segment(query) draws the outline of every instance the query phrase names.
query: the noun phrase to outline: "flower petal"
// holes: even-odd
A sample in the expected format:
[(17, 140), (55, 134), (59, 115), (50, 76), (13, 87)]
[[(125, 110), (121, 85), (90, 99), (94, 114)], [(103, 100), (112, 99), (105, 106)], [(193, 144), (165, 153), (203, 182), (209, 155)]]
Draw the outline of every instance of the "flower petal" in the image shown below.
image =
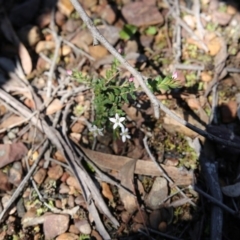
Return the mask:
[(116, 122), (116, 119), (114, 118), (109, 118), (110, 121), (114, 123)]
[(124, 128), (124, 125), (120, 122), (119, 121), (118, 125), (121, 129)]
[(126, 140), (126, 136), (124, 135), (122, 135), (122, 141), (125, 142)]
[(125, 117), (120, 117), (119, 120), (119, 122), (121, 122), (125, 120)]

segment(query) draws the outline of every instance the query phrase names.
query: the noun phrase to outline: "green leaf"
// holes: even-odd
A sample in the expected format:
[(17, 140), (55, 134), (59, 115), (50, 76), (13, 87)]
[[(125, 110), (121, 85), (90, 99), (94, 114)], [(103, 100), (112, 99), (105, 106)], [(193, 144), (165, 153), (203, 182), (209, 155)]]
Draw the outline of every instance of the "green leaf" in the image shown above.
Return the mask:
[(114, 94), (116, 95), (119, 95), (121, 91), (120, 89), (116, 88), (112, 89), (114, 90)]
[(133, 92), (130, 92), (130, 96), (131, 96), (133, 100), (136, 100), (137, 97), (136, 96)]
[(129, 40), (137, 31), (137, 27), (133, 25), (129, 24), (126, 24), (120, 32), (119, 34), (121, 39), (125, 40)]
[(159, 83), (160, 81), (164, 81), (163, 80), (161, 76), (157, 76), (154, 80), (158, 82)]
[(148, 79), (147, 82), (147, 86), (154, 92), (159, 90), (158, 84), (162, 82), (156, 78), (157, 79)]
[(113, 103), (115, 99), (115, 97), (113, 93), (108, 93), (108, 98), (109, 96), (110, 103)]
[(124, 101), (128, 103), (127, 95), (125, 94), (123, 94), (122, 97)]
[(157, 32), (157, 28), (155, 26), (151, 26), (146, 29), (146, 34), (149, 35), (155, 35)]

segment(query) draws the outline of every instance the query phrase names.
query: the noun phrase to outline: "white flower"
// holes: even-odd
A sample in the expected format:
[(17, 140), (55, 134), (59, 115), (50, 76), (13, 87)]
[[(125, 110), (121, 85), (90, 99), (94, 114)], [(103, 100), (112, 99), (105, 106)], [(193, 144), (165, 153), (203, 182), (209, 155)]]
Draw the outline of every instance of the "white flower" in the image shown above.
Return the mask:
[(99, 136), (97, 135), (103, 136), (103, 132), (102, 134), (103, 128), (101, 129), (96, 127), (98, 126), (94, 125), (89, 127), (89, 130), (93, 135), (95, 137)]
[(116, 118), (109, 118), (110, 121), (114, 123), (113, 128), (114, 129), (116, 129), (119, 125), (120, 128), (124, 128), (123, 124), (122, 123), (125, 119), (125, 117), (119, 117), (119, 116), (116, 112), (115, 117)]
[(125, 139), (130, 139), (131, 138), (129, 134), (128, 133), (128, 128), (121, 128), (122, 132), (120, 134), (122, 137), (122, 141), (124, 142), (127, 140)]

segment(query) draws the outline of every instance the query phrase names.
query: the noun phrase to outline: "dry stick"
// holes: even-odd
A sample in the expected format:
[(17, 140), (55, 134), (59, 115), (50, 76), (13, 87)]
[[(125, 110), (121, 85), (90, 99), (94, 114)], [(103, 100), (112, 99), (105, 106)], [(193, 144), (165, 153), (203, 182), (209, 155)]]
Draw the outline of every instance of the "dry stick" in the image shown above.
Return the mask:
[(209, 123), (211, 123), (218, 124), (217, 113), (218, 98), (218, 94), (217, 90), (218, 82), (217, 84), (213, 86), (212, 91), (213, 98), (212, 99), (212, 107), (210, 119), (209, 118)]
[[(85, 171), (77, 164), (76, 157), (73, 150), (72, 150), (67, 142), (62, 138), (58, 132), (56, 132), (57, 137), (60, 142), (61, 146), (62, 146), (61, 151), (65, 155), (66, 159), (73, 170), (76, 177), (81, 187), (84, 198), (88, 206), (88, 210), (91, 215), (94, 219), (97, 229), (100, 233), (103, 238), (106, 239), (110, 239), (110, 237), (103, 224), (102, 223), (95, 205), (92, 200), (92, 193), (95, 195), (95, 191), (94, 193), (88, 189), (92, 189), (90, 185), (88, 184), (92, 184), (92, 180), (91, 179)], [(109, 219), (112, 220), (113, 224), (118, 226), (118, 224), (117, 220), (113, 217), (111, 217), (111, 214), (107, 208), (108, 213), (106, 213), (105, 208), (103, 206), (102, 211), (107, 215), (108, 215)], [(95, 197), (95, 201), (97, 204), (97, 200)], [(93, 185), (96, 189), (96, 187), (93, 182)], [(100, 196), (99, 200), (103, 198), (101, 197)]]
[(160, 113), (159, 110), (159, 106), (157, 98), (155, 96), (146, 85), (140, 73), (133, 68), (111, 45), (100, 33), (94, 25), (92, 21), (88, 16), (80, 4), (77, 0), (71, 0), (71, 2), (91, 32), (93, 36), (94, 40), (95, 43), (97, 39), (102, 45), (104, 45), (111, 54), (118, 59), (121, 64), (132, 74), (141, 86), (149, 98), (153, 106), (154, 110), (154, 114), (156, 118), (159, 118)]
[(169, 9), (170, 9), (172, 16), (176, 21), (176, 23), (180, 25), (182, 27), (188, 32), (191, 37), (193, 37), (198, 40), (205, 52), (206, 51), (207, 53), (208, 49), (207, 46), (202, 41), (192, 30), (179, 16), (178, 17), (176, 13), (173, 9), (173, 8), (167, 0), (165, 0), (163, 1), (167, 4)]
[(91, 61), (95, 61), (95, 58), (94, 58), (87, 53), (85, 52), (81, 49), (75, 46), (75, 45), (63, 38), (61, 38), (63, 42), (73, 49), (76, 53), (80, 53), (79, 54), (84, 56), (90, 60)]
[(204, 29), (202, 25), (200, 14), (200, 0), (193, 0), (193, 8), (195, 19), (196, 17), (197, 27), (198, 32), (200, 35), (202, 40), (204, 36)]
[(208, 95), (211, 91), (214, 85), (216, 85), (219, 81), (220, 79), (218, 78), (222, 78), (224, 74), (224, 70), (226, 63), (226, 61), (228, 57), (227, 47), (225, 42), (223, 38), (219, 38), (221, 43), (221, 48), (217, 55), (215, 57), (214, 61), (214, 65), (215, 69), (214, 78), (208, 86), (205, 92), (204, 97), (207, 97)]
[(202, 136), (207, 138), (212, 141), (218, 142), (226, 146), (237, 148), (239, 148), (239, 144), (231, 141), (227, 141), (224, 139), (220, 138), (205, 131), (189, 123), (185, 120), (181, 118), (175, 114), (163, 104), (159, 101), (159, 103), (161, 110), (165, 112), (167, 114), (172, 118), (178, 122), (192, 130)]
[(3, 107), (7, 107), (5, 108), (8, 109), (8, 110), (16, 115), (19, 115), (18, 111), (13, 108), (7, 104), (3, 101), (1, 101), (1, 104), (5, 106)]
[[(182, 56), (181, 51), (181, 28), (179, 24), (176, 24), (175, 30), (176, 34), (175, 33), (176, 39), (176, 43), (172, 45), (175, 46), (176, 53), (175, 56), (175, 63), (176, 63), (180, 62), (181, 54)], [(179, 18), (180, 13), (179, 6), (179, 0), (175, 0), (175, 3), (176, 13)]]
[(47, 157), (47, 159), (46, 158), (45, 156), (45, 159), (48, 160), (63, 167), (69, 171), (71, 171), (72, 173), (72, 171), (69, 165), (66, 164), (61, 162), (60, 161), (50, 157)]
[[(55, 213), (59, 213), (63, 212), (61, 210), (51, 206), (45, 201), (40, 192), (41, 191), (39, 191), (34, 179), (33, 179), (31, 175), (30, 179), (35, 190), (38, 196), (40, 201), (43, 202), (44, 205), (53, 212)], [(28, 159), (26, 159), (26, 164), (28, 171), (30, 170), (28, 162)], [(36, 130), (34, 133), (34, 138), (32, 139), (35, 139)], [(34, 152), (33, 150), (32, 153)]]
[(198, 187), (199, 186), (194, 185), (194, 190), (205, 197), (206, 198), (213, 203), (217, 205), (223, 209), (227, 212), (234, 216), (238, 218), (240, 218), (239, 213), (238, 211), (235, 211), (215, 198), (205, 192)]
[(53, 9), (51, 16), (51, 21), (50, 26), (52, 29), (52, 33), (55, 40), (56, 45), (55, 49), (51, 66), (48, 74), (47, 87), (47, 91), (46, 95), (48, 100), (51, 96), (52, 84), (52, 80), (55, 67), (57, 60), (57, 56), (58, 58), (59, 51), (61, 44), (61, 39), (58, 38), (57, 34), (54, 29), (54, 13), (55, 11)]
[[(178, 189), (181, 191), (177, 191), (172, 194), (168, 196), (162, 201), (163, 203), (166, 202), (166, 201), (179, 193), (184, 191), (185, 190), (189, 189), (189, 186), (182, 189)], [(172, 203), (168, 205), (169, 207)]]
[[(11, 198), (8, 202), (4, 209), (0, 214), (0, 223), (3, 219), (3, 218), (10, 207), (12, 206), (13, 202), (15, 202), (19, 195), (22, 191), (25, 185), (28, 181), (32, 175), (33, 173), (44, 153), (47, 149), (49, 142), (48, 140), (44, 140), (45, 142), (42, 149), (41, 150), (38, 157), (37, 158), (34, 163), (29, 170), (27, 174), (21, 182), (17, 188), (14, 192)], [(39, 144), (42, 145), (42, 144), (43, 143)]]
[(181, 64), (175, 64), (174, 66), (176, 69), (187, 70), (200, 71), (198, 70), (202, 71), (206, 68), (203, 66), (188, 64), (189, 65)]
[(233, 73), (240, 73), (240, 69), (238, 68), (227, 67), (224, 69), (228, 72)]
[(14, 128), (20, 125), (21, 125), (26, 122), (30, 120), (37, 112), (38, 111), (36, 111), (32, 113), (29, 117), (22, 120), (7, 127), (2, 129), (0, 129), (0, 133), (2, 133), (6, 131), (12, 129), (10, 128)]
[(196, 204), (191, 201), (192, 200), (188, 198), (178, 186), (176, 186), (176, 185), (168, 176), (162, 168), (157, 162), (155, 158), (152, 154), (148, 146), (147, 141), (148, 137), (146, 135), (143, 140), (144, 146), (148, 154), (151, 159), (156, 165), (159, 170), (167, 180), (169, 182), (174, 185), (174, 186), (183, 197), (189, 199), (189, 203), (194, 206), (196, 206)]
[[(205, 70), (205, 66), (203, 64), (202, 66), (190, 64), (176, 64), (175, 67), (176, 69), (189, 70), (201, 71)], [(228, 67), (224, 67), (226, 68), (222, 71), (226, 70), (229, 73), (240, 73), (240, 69), (236, 68)]]
[[(85, 199), (87, 200), (88, 206), (91, 211), (90, 213), (93, 217), (95, 219), (95, 223), (100, 232), (100, 234), (105, 238), (103, 239), (110, 238), (100, 218), (99, 214), (95, 205), (98, 205), (101, 210), (105, 213), (116, 227), (119, 225), (119, 224), (116, 219), (112, 216), (99, 191), (94, 183), (82, 165), (82, 163), (81, 159), (77, 158), (77, 156), (70, 141), (67, 136), (67, 116), (69, 112), (71, 104), (69, 102), (66, 106), (63, 116), (63, 122), (62, 133), (65, 138), (68, 147), (66, 150), (68, 154), (69, 158), (69, 161), (72, 160), (71, 164), (73, 165), (73, 170), (75, 170), (75, 174), (78, 179), (80, 184), (85, 191), (87, 199), (86, 197)], [(90, 199), (89, 196), (92, 195), (92, 197), (95, 201), (96, 202), (91, 201), (89, 202)], [(79, 159), (79, 161), (76, 160)]]
[[(204, 147), (200, 155), (199, 160), (201, 166), (201, 170), (205, 179), (205, 181), (207, 184), (211, 195), (219, 201), (222, 202), (223, 200), (222, 192), (220, 187), (219, 180), (217, 165), (217, 162), (215, 161), (216, 155), (216, 151), (215, 151), (212, 143), (207, 139), (206, 140), (204, 144)], [(211, 208), (211, 240), (218, 240), (222, 239), (223, 214), (223, 213), (222, 209), (218, 206), (214, 205)]]
[[(72, 43), (60, 36), (58, 36), (59, 41), (60, 40), (70, 47), (78, 54), (82, 55), (86, 57), (91, 61), (95, 61), (95, 58), (94, 58), (87, 53), (85, 52), (81, 49), (76, 46)], [(48, 32), (52, 34), (56, 34), (55, 33), (54, 31), (50, 29), (46, 29), (46, 32)]]
[(37, 184), (36, 186), (35, 180), (31, 177), (30, 177), (32, 184), (37, 194), (40, 201), (49, 209), (54, 213), (59, 214), (67, 214), (71, 215), (71, 217), (76, 214), (80, 207), (78, 206), (75, 207), (71, 209), (65, 209), (61, 210), (53, 206), (52, 206), (46, 202), (44, 198), (38, 189)]

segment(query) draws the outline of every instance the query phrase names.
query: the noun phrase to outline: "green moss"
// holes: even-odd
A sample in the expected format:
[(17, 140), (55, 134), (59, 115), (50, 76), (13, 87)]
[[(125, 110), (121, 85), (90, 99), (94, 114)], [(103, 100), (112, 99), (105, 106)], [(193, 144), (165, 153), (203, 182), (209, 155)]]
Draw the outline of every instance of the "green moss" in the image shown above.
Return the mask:
[[(172, 134), (166, 133), (164, 129), (162, 127), (158, 127), (162, 129), (160, 131), (156, 131), (156, 136), (154, 136), (154, 141), (153, 139), (152, 146), (155, 148), (156, 152), (159, 147), (159, 141), (163, 147), (166, 156), (167, 154), (175, 156), (173, 157), (179, 160), (178, 168), (179, 167), (185, 167), (189, 169), (196, 169), (198, 165), (198, 157), (194, 149), (190, 147), (188, 141), (186, 140), (184, 135), (178, 133)], [(163, 134), (163, 136), (159, 135)]]

